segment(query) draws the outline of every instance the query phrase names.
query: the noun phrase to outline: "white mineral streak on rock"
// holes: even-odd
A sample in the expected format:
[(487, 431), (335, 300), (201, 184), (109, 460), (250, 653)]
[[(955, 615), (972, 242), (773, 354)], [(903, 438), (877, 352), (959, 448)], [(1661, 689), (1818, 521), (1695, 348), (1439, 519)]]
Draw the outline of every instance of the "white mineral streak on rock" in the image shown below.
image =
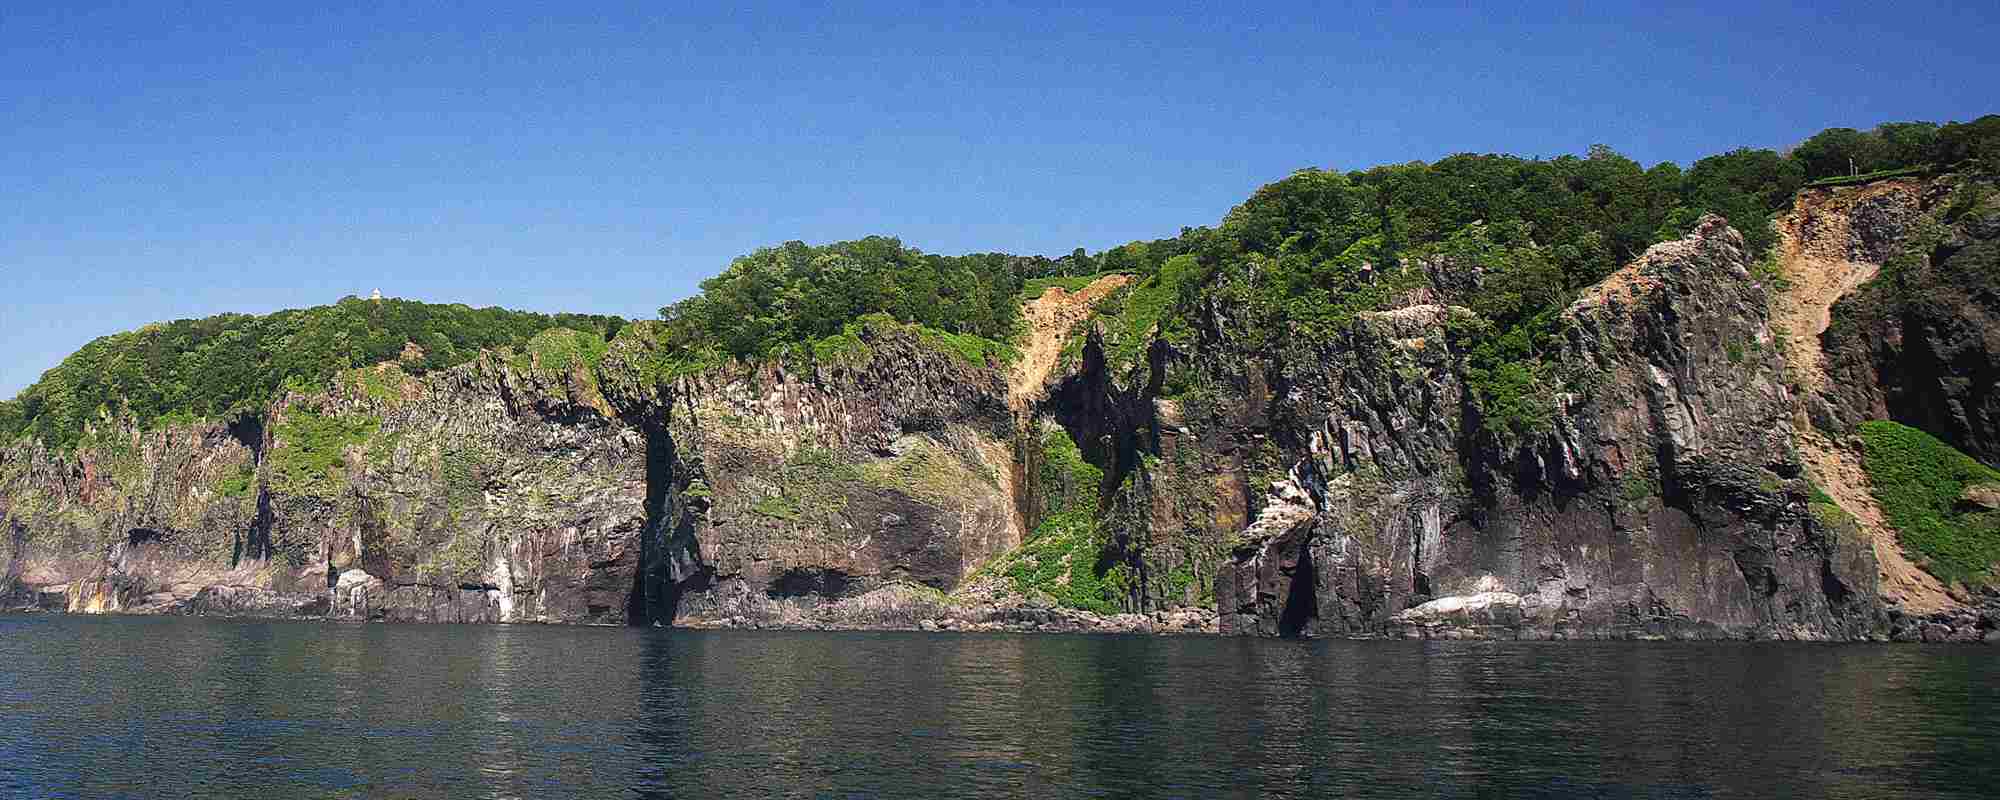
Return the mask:
[(1474, 594), (1450, 596), (1436, 599), (1404, 611), (1396, 615), (1399, 620), (1411, 622), (1425, 622), (1440, 621), (1449, 617), (1471, 616), (1492, 610), (1497, 607), (1519, 607), (1523, 601), (1520, 595), (1502, 591), (1485, 591)]
[(495, 547), (495, 559), (490, 568), (495, 577), (495, 584), (498, 588), (496, 600), (499, 611), (500, 622), (515, 622), (514, 588), (509, 560), (507, 556), (507, 547)]

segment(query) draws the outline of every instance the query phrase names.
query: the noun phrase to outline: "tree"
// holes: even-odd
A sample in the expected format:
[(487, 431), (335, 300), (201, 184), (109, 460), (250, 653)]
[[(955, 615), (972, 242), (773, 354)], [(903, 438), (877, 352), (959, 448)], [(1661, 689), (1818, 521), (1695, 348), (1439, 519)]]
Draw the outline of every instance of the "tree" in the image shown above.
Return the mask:
[(1808, 139), (1793, 150), (1790, 156), (1801, 164), (1808, 180), (1863, 173), (1880, 169), (1885, 160), (1886, 149), (1879, 138), (1850, 128), (1828, 128)]
[(1933, 145), (1932, 161), (1942, 168), (1961, 166), (1989, 174), (2000, 174), (2000, 115), (1987, 115), (1967, 123), (1950, 123), (1939, 129)]
[(1897, 122), (1880, 124), (1872, 133), (1878, 141), (1883, 160), (1877, 169), (1892, 169), (1919, 166), (1930, 162), (1937, 147), (1938, 125), (1928, 122)]

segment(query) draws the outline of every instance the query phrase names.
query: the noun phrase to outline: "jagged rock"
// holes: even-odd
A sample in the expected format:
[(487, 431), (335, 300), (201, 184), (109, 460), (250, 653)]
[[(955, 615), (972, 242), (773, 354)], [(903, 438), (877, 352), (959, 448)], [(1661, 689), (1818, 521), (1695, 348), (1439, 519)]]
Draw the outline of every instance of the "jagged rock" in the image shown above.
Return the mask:
[(1804, 513), (1788, 396), (1762, 293), (1750, 275), (1741, 237), (1712, 217), (1685, 239), (1656, 246), (1635, 263), (1589, 289), (1563, 316), (1565, 346), (1553, 366), (1552, 413), (1541, 433), (1510, 443), (1481, 436), (1461, 363), (1449, 346), (1454, 310), (1427, 306), (1360, 316), (1346, 339), (1294, 353), (1263, 382), (1290, 387), (1263, 425), (1286, 433), (1297, 492), (1276, 490), (1218, 580), (1218, 607), (1224, 632), (1290, 635), (1471, 635), (1548, 637), (1759, 636), (1784, 638), (1851, 638), (1867, 634), (1878, 616), (1873, 558), (1864, 542), (1838, 536)]
[[(753, 598), (822, 605), (897, 581), (953, 590), (978, 565), (1020, 542), (1020, 526), (1008, 489), (1014, 421), (1000, 371), (925, 344), (913, 332), (893, 327), (864, 331), (865, 361), (797, 370), (780, 363), (723, 366), (698, 375), (667, 375), (654, 368), (650, 323), (639, 323), (597, 370), (555, 371), (501, 352), (418, 378), (385, 367), (317, 393), (291, 393), (270, 407), (262, 423), (170, 425), (155, 431), (111, 430), (72, 454), (52, 453), (29, 441), (0, 450), (0, 518), (9, 522), (0, 592), (31, 606), (44, 587), (61, 585), (69, 610), (299, 615), (406, 621), (670, 622), (678, 617), (744, 615)], [(301, 454), (315, 443), (306, 426), (322, 419), (354, 433), (317, 457), (335, 464), (322, 474)]]
[(239, 616), (275, 618), (308, 618), (325, 616), (328, 611), (328, 600), (324, 595), (283, 593), (255, 586), (213, 585), (203, 588), (179, 610), (189, 615)]
[(1960, 499), (1960, 504), (1973, 508), (1991, 510), (2000, 510), (2000, 484), (1992, 483), (1980, 483), (1966, 486)]
[[(1940, 179), (1926, 183), (1903, 181), (1803, 196), (1799, 202), (1837, 209), (1849, 203), (1854, 255), (1893, 267), (1894, 276), (1872, 280), (1834, 306), (1830, 325), (1822, 338), (1829, 381), (1823, 397), (1822, 425), (1843, 432), (1868, 419), (1890, 419), (1920, 428), (1989, 463), (2000, 461), (2000, 295), (1993, 290), (1992, 275), (2000, 260), (2000, 211), (1989, 203), (1948, 221), (1935, 221), (1954, 199), (1954, 180)], [(1931, 220), (1938, 230), (1926, 233), (1919, 219)], [(1966, 191), (1976, 191), (1979, 184), (1968, 181)]]
[[(1798, 407), (1741, 237), (1712, 217), (1587, 290), (1561, 314), (1532, 399), (1546, 411), (1522, 432), (1483, 417), (1463, 338), (1484, 266), (1440, 260), (1420, 265), (1433, 283), (1327, 337), (1249, 345), (1225, 302), (1204, 307), (1192, 342), (1154, 340), (1135, 364), (1109, 364), (1102, 330), (1085, 330), (1080, 356), (1013, 395), (1005, 375), (889, 325), (862, 330), (864, 351), (839, 362), (710, 365), (696, 372), (673, 360), (658, 323), (634, 323), (594, 368), (556, 369), (503, 352), (417, 379), (383, 368), (361, 382), (283, 396), (257, 422), (104, 430), (71, 455), (20, 442), (0, 452), (6, 603), (74, 609), (409, 621), (676, 624), (722, 627), (1178, 632), (1289, 636), (1690, 637), (1990, 639), (1995, 619), (1906, 615), (1878, 599), (1874, 550), (1853, 525), (1815, 518), (1794, 439)], [(1030, 429), (1045, 422), (1063, 428), (1104, 480), (1094, 488), (1101, 563), (1124, 590), (1104, 615), (1059, 607), (979, 569), (1020, 544), (1035, 520), (1041, 454)], [(1844, 248), (1874, 256), (1911, 235), (1928, 200), (1865, 204)], [(1978, 442), (1989, 397), (1977, 371), (1958, 397), (1962, 435)], [(1168, 365), (1196, 376), (1195, 389), (1167, 389)], [(317, 423), (334, 448), (304, 460)], [(1965, 224), (1963, 252), (1980, 246), (1978, 224)], [(1952, 358), (1984, 358), (1969, 338)]]

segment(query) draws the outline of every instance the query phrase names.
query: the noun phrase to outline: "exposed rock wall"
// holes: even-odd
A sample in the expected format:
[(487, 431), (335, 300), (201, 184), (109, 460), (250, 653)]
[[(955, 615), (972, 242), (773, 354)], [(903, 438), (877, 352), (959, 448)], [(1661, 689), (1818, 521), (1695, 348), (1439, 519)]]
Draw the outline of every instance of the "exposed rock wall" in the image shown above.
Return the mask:
[[(1392, 310), (1360, 314), (1336, 336), (1253, 345), (1231, 307), (1204, 307), (1192, 342), (1152, 341), (1137, 364), (1114, 366), (1080, 309), (1119, 286), (1116, 279), (1042, 307), (1030, 370), (972, 362), (910, 328), (873, 321), (835, 358), (689, 369), (668, 357), (656, 323), (633, 324), (598, 359), (495, 352), (453, 370), (412, 378), (392, 364), (344, 372), (331, 387), (290, 393), (249, 424), (176, 423), (141, 432), (107, 419), (67, 455), (22, 442), (0, 452), (0, 595), (6, 605), (57, 610), (300, 616), (403, 621), (1220, 631), (1254, 635), (1557, 638), (1649, 637), (1977, 638), (1994, 623), (1976, 612), (1902, 620), (1883, 601), (1877, 545), (1853, 518), (1812, 512), (1806, 422), (1897, 412), (1923, 394), (1887, 365), (1922, 363), (1902, 350), (1830, 346), (1822, 381), (1802, 386), (1766, 282), (1754, 276), (1740, 236), (1714, 218), (1590, 288), (1561, 315), (1537, 376), (1545, 413), (1525, 435), (1483, 419), (1467, 350), (1479, 321), (1452, 301), (1478, 289), (1481, 265), (1421, 264), (1432, 284)], [(1091, 512), (1097, 573), (1116, 575), (1116, 615), (1053, 608), (995, 571), (1055, 510), (1055, 496)], [(1843, 259), (1878, 258), (1918, 236), (1939, 199), (1916, 189), (1842, 207)], [(1982, 372), (1968, 368), (1945, 404), (1970, 451), (1984, 441)], [(1041, 436), (1066, 435), (1098, 486), (1049, 485)], [(1994, 237), (1976, 214), (1945, 233), (1926, 263), (1945, 264)], [(1985, 294), (1937, 313), (1976, 328)], [(1895, 348), (1925, 340), (1897, 315)], [(1953, 335), (1953, 347), (1977, 349), (1980, 337)]]
[(1270, 425), (1291, 462), (1218, 578), (1217, 607), (1226, 632), (1295, 635), (1852, 638), (1879, 628), (1873, 558), (1864, 543), (1830, 529), (1806, 513), (1807, 490), (1792, 442), (1792, 404), (1768, 323), (1765, 294), (1749, 274), (1741, 237), (1713, 218), (1687, 239), (1666, 243), (1585, 293), (1563, 316), (1554, 413), (1544, 431), (1515, 442), (1483, 432), (1465, 392), (1463, 356), (1452, 347), (1455, 308), (1424, 305), (1360, 316), (1343, 341), (1287, 352), (1265, 383), (1286, 387), (1268, 406)]
[(0, 513), (8, 522), (4, 592), (14, 606), (48, 606), (58, 592), (63, 610), (346, 617), (406, 621), (660, 622), (757, 613), (774, 600), (797, 596), (818, 602), (903, 583), (951, 591), (980, 563), (1020, 542), (1007, 481), (1012, 420), (999, 371), (926, 346), (907, 330), (869, 330), (865, 359), (796, 373), (771, 363), (691, 376), (668, 376), (641, 335), (592, 364), (551, 365), (501, 352), (443, 373), (410, 378), (392, 365), (349, 373), (325, 392), (294, 393), (272, 406), (262, 427), (235, 431), (216, 425), (174, 425), (145, 433), (113, 427), (67, 457), (24, 445), (0, 455)]
[(1843, 243), (1852, 257), (1883, 265), (1885, 273), (1835, 305), (1823, 339), (1828, 375), (1821, 426), (1842, 432), (1867, 419), (1893, 419), (1932, 433), (1989, 463), (2000, 463), (2000, 279), (2000, 191), (1987, 182), (1940, 180), (1927, 183), (1910, 182), (1866, 193), (1821, 190), (1800, 197), (1801, 214), (1816, 210), (1826, 217), (1843, 212), (1853, 220)]

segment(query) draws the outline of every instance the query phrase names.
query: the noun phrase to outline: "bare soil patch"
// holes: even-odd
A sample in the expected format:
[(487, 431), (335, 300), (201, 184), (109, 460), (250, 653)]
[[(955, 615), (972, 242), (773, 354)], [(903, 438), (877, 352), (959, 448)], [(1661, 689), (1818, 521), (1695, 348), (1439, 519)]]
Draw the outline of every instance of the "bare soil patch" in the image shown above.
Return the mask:
[[(1886, 181), (1846, 190), (1810, 190), (1800, 195), (1790, 213), (1777, 220), (1779, 265), (1788, 285), (1772, 299), (1772, 325), (1784, 340), (1786, 356), (1802, 400), (1825, 389), (1827, 381), (1820, 338), (1830, 324), (1832, 305), (1879, 273), (1881, 264), (1853, 258), (1850, 211), (1856, 202), (1888, 193), (1919, 191), (1914, 182)], [(1915, 613), (1930, 613), (1955, 606), (1942, 583), (1910, 561), (1871, 493), (1858, 444), (1837, 442), (1806, 424), (1800, 424), (1798, 442), (1810, 477), (1843, 509), (1853, 516), (1871, 541), (1878, 562), (1881, 596)]]
[(1009, 404), (1017, 412), (1025, 411), (1040, 399), (1046, 384), (1058, 363), (1062, 349), (1077, 326), (1087, 320), (1096, 302), (1131, 281), (1130, 275), (1106, 275), (1074, 293), (1055, 286), (1023, 306), (1023, 314), (1027, 329), (1020, 356), (1009, 379)]

